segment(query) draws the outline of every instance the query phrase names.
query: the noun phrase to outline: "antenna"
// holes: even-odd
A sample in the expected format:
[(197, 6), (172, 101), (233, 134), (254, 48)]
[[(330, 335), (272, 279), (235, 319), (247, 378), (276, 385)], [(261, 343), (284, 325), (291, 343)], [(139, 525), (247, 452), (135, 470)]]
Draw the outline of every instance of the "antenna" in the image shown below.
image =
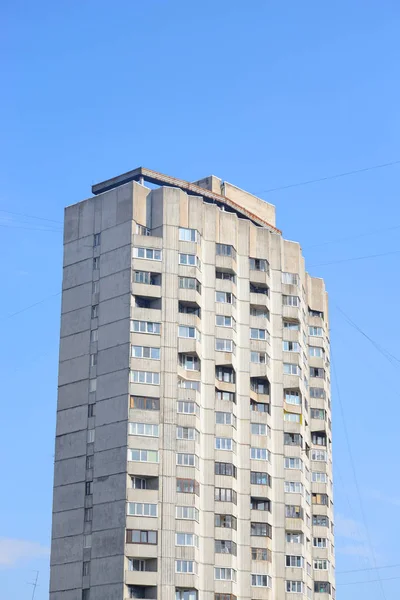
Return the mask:
[(38, 583), (39, 571), (36, 571), (36, 578), (34, 582), (28, 582), (28, 584), (33, 586), (33, 589), (32, 596), (31, 600), (34, 600), (35, 596), (36, 589), (38, 585)]

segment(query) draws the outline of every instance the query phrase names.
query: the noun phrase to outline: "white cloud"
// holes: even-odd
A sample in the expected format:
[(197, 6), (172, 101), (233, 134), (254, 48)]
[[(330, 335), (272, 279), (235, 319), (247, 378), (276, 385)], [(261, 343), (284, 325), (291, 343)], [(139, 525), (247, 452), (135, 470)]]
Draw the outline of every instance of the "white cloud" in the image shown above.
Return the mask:
[(6, 538), (0, 538), (0, 566), (10, 567), (22, 560), (38, 558), (49, 555), (49, 549), (36, 542), (25, 540)]

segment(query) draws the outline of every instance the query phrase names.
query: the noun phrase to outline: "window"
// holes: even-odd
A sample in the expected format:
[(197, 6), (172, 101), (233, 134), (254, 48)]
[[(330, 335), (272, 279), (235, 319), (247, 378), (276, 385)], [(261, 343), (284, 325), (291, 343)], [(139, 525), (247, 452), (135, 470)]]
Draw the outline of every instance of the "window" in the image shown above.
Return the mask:
[(261, 364), (269, 364), (269, 357), (267, 353), (263, 352), (251, 351), (250, 355), (250, 359), (252, 363)]
[(251, 585), (255, 587), (266, 587), (270, 588), (271, 586), (271, 577), (267, 575), (263, 574), (251, 574)]
[(162, 251), (159, 249), (143, 247), (137, 247), (135, 248), (134, 249), (134, 256), (138, 258), (160, 261), (162, 260)]
[(232, 529), (236, 530), (237, 528), (237, 518), (231, 515), (220, 514), (222, 515), (216, 514), (215, 515), (215, 527), (219, 527)]
[(93, 493), (93, 481), (90, 481), (85, 483), (85, 494), (86, 496), (94, 494)]
[(128, 567), (129, 571), (143, 572), (150, 571), (149, 565), (146, 560), (147, 559), (134, 559), (130, 558), (129, 560)]
[(286, 469), (296, 469), (303, 470), (303, 464), (301, 459), (296, 457), (285, 457), (285, 461), (284, 465)]
[(231, 502), (235, 504), (237, 504), (237, 495), (235, 491), (229, 488), (215, 488), (215, 501), (226, 502)]
[(157, 517), (157, 504), (141, 503), (132, 502), (128, 502), (128, 509), (127, 514), (131, 516), (138, 516)]
[(304, 592), (304, 583), (301, 581), (286, 581), (286, 592), (293, 593), (299, 593), (303, 594)]
[(200, 381), (189, 380), (181, 379), (183, 378), (178, 378), (178, 386), (179, 388), (188, 389), (192, 389), (198, 391), (200, 390), (200, 385), (201, 385)]
[(250, 339), (265, 340), (269, 340), (269, 334), (267, 330), (263, 329), (254, 328), (250, 328)]
[(320, 432), (312, 432), (311, 438), (312, 444), (322, 446), (326, 446), (327, 444), (327, 440), (326, 435), (324, 431)]
[(220, 381), (227, 383), (235, 383), (235, 372), (233, 368), (229, 367), (217, 366), (216, 369), (216, 378)]
[(87, 443), (93, 443), (95, 439), (95, 429), (88, 429), (87, 434)]
[(249, 258), (249, 266), (250, 270), (253, 270), (265, 272), (269, 273), (269, 264), (267, 260), (265, 259), (253, 258)]
[(260, 378), (251, 378), (250, 383), (250, 389), (255, 392), (259, 394), (263, 394), (268, 395), (269, 393), (269, 384), (268, 380)]
[(283, 370), (284, 374), (301, 376), (301, 369), (299, 365), (291, 363), (283, 363)]
[(309, 335), (313, 337), (322, 337), (323, 335), (323, 329), (320, 327), (309, 326)]
[(91, 508), (86, 508), (84, 511), (84, 521), (87, 522), (91, 522), (93, 518), (93, 509)]
[(176, 589), (175, 596), (175, 600), (198, 600), (198, 595), (197, 590), (193, 589), (179, 589), (181, 590)]
[(314, 537), (313, 540), (313, 546), (319, 548), (327, 548), (328, 546), (328, 542), (327, 538), (318, 537)]
[(217, 269), (216, 272), (216, 279), (224, 280), (228, 280), (234, 282), (236, 282), (236, 276), (234, 272), (228, 271), (222, 271)]
[(100, 257), (94, 257), (93, 260), (93, 270), (98, 270), (100, 265)]
[(301, 396), (299, 391), (297, 390), (285, 390), (284, 393), (284, 399), (286, 403), (294, 405), (301, 405)]
[(329, 582), (325, 582), (315, 581), (314, 584), (314, 592), (317, 593), (330, 593), (331, 591), (331, 586)]
[(215, 567), (215, 579), (218, 580), (236, 581), (236, 570), (235, 570), (231, 568), (223, 568)]
[(296, 423), (301, 423), (302, 421), (301, 416), (300, 414), (287, 412), (285, 410), (284, 415), (284, 421)]
[(216, 315), (216, 324), (217, 326), (226, 327), (230, 328), (235, 327), (235, 321), (232, 316)]
[(228, 540), (215, 540), (215, 553), (231, 554), (235, 556), (237, 556), (237, 546), (235, 542)]
[(310, 367), (310, 377), (321, 378), (325, 379), (325, 373), (324, 369), (320, 368)]
[(329, 561), (325, 559), (326, 560), (321, 559), (317, 559), (313, 561), (313, 568), (317, 570), (328, 570), (329, 568)]
[(176, 438), (178, 439), (189, 440), (194, 440), (198, 441), (199, 439), (199, 431), (194, 428), (187, 427), (177, 426), (176, 431)]
[(293, 482), (285, 481), (284, 484), (284, 489), (286, 493), (296, 493), (303, 494), (303, 485), (299, 482)]
[(229, 256), (235, 259), (236, 257), (236, 252), (233, 246), (219, 243), (216, 243), (216, 254), (222, 256)]
[(145, 226), (138, 223), (136, 223), (136, 234), (140, 235), (149, 236), (151, 235), (151, 230)]
[(322, 388), (310, 387), (310, 397), (313, 398), (317, 398), (324, 399), (325, 397), (325, 392)]
[(82, 575), (85, 576), (89, 575), (90, 573), (90, 562), (88, 561), (84, 561), (83, 564)]
[(98, 330), (96, 329), (94, 330), (92, 330), (90, 336), (90, 342), (93, 343), (98, 341)]
[(191, 573), (193, 574), (197, 573), (197, 565), (194, 561), (186, 560), (176, 560), (175, 562), (176, 568), (176, 572), (179, 573)]
[(284, 339), (283, 344), (283, 351), (292, 352), (300, 352), (301, 348), (299, 343), (298, 342), (286, 341)]
[(300, 298), (297, 296), (287, 295), (283, 295), (282, 297), (283, 305), (286, 306), (299, 307), (300, 305)]
[(90, 366), (93, 367), (97, 365), (97, 353), (95, 354), (91, 354), (90, 357)]
[(144, 478), (133, 476), (131, 479), (133, 489), (147, 489), (147, 480)]
[(250, 408), (252, 411), (265, 413), (270, 414), (270, 404), (266, 403), (257, 402), (251, 399), (250, 402)]
[(139, 383), (153, 385), (160, 385), (160, 373), (144, 371), (131, 371), (131, 383)]
[(303, 534), (298, 532), (286, 532), (286, 542), (288, 543), (303, 544)]
[(264, 424), (255, 423), (251, 423), (251, 433), (255, 435), (261, 435), (265, 436), (268, 435), (268, 426)]
[(178, 325), (178, 337), (183, 338), (196, 339), (200, 342), (200, 332), (194, 327), (184, 326), (180, 325), (179, 327)]
[(83, 547), (86, 548), (91, 548), (92, 544), (92, 538), (91, 534), (88, 534), (83, 536)]
[(300, 568), (304, 568), (304, 559), (302, 556), (290, 555), (286, 555), (286, 567)]
[(298, 286), (299, 284), (299, 275), (295, 273), (283, 272), (282, 273), (282, 283), (285, 284), (294, 285)]
[(91, 318), (93, 319), (98, 317), (98, 312), (99, 306), (97, 303), (96, 305), (92, 305), (91, 314)]
[(197, 355), (196, 355), (179, 354), (179, 362), (180, 366), (184, 368), (185, 370), (196, 371), (200, 371), (200, 360)]
[(250, 458), (253, 460), (260, 460), (269, 461), (270, 459), (270, 451), (264, 448), (251, 447), (250, 450)]
[(309, 346), (309, 355), (310, 357), (314, 357), (323, 358), (324, 356), (324, 351), (322, 347)]
[(88, 404), (88, 418), (94, 417), (95, 413), (95, 404)]
[(326, 416), (326, 414), (325, 410), (321, 409), (319, 409), (311, 408), (310, 413), (311, 418), (316, 419), (325, 420)]
[(129, 435), (147, 436), (152, 437), (159, 437), (159, 425), (143, 423), (131, 422), (129, 425)]
[(126, 543), (150, 544), (155, 545), (157, 544), (157, 531), (145, 530), (138, 530), (135, 529), (131, 530), (126, 530)]
[(160, 286), (161, 284), (161, 274), (157, 273), (142, 271), (134, 271), (134, 275), (133, 280), (135, 283)]
[(269, 310), (265, 307), (261, 306), (257, 306), (251, 305), (250, 308), (250, 316), (266, 318), (268, 319), (270, 318), (270, 314)]
[(136, 396), (130, 396), (130, 409), (147, 410), (160, 410), (160, 402), (159, 398), (146, 397)]
[(328, 494), (323, 494), (313, 493), (312, 496), (312, 502), (313, 504), (329, 506), (329, 499), (327, 495)]
[(262, 294), (268, 296), (269, 296), (269, 290), (268, 286), (260, 284), (257, 284), (250, 282), (249, 289), (250, 293)]
[(96, 378), (89, 380), (89, 393), (96, 392), (97, 386), (97, 382)]
[(321, 483), (326, 483), (328, 482), (327, 475), (326, 473), (320, 472), (312, 472), (312, 482)]
[(314, 317), (318, 317), (322, 318), (324, 317), (324, 313), (321, 311), (316, 310), (312, 309), (309, 306), (308, 311), (309, 316)]
[(192, 254), (187, 254), (179, 253), (179, 264), (184, 265), (192, 266), (196, 266), (200, 269), (201, 268), (201, 264), (199, 259), (196, 255)]
[(232, 293), (228, 292), (216, 291), (215, 294), (215, 301), (218, 303), (224, 303), (233, 304), (233, 306), (236, 302), (235, 297)]
[(235, 403), (235, 395), (233, 392), (229, 392), (223, 391), (216, 389), (216, 400), (226, 401), (230, 402)]
[(193, 454), (183, 453), (177, 453), (176, 458), (176, 464), (182, 466), (192, 466), (198, 468), (199, 468), (199, 460), (197, 456)]
[(191, 546), (198, 547), (198, 536), (191, 533), (176, 533), (175, 536), (175, 544), (178, 546)]
[(284, 435), (284, 443), (285, 445), (294, 446), (298, 446), (302, 447), (302, 437), (300, 434), (294, 433), (289, 433), (285, 432)]
[(251, 536), (266, 537), (272, 538), (272, 526), (267, 523), (259, 523), (251, 522), (250, 534)]
[(237, 477), (237, 470), (236, 466), (231, 463), (217, 462), (215, 462), (215, 474), (218, 475), (231, 476), (235, 478)]
[(82, 589), (82, 600), (90, 600), (90, 589), (88, 588), (84, 588), (86, 589)]
[(132, 357), (137, 358), (144, 358), (156, 360), (160, 360), (160, 352), (161, 352), (160, 348), (153, 347), (137, 346), (131, 346), (131, 353)]
[(128, 460), (133, 461), (142, 462), (146, 462), (159, 463), (159, 455), (158, 451), (151, 450), (135, 449), (128, 449)]
[(199, 240), (199, 236), (198, 231), (194, 229), (184, 228), (180, 227), (179, 230), (179, 241), (198, 242)]
[(189, 314), (193, 314), (199, 317), (201, 316), (201, 310), (199, 306), (195, 303), (185, 302), (179, 302), (178, 307), (179, 313)]
[(94, 294), (98, 294), (99, 292), (99, 281), (94, 281), (92, 285), (92, 293)]
[(177, 411), (178, 413), (187, 414), (192, 414), (199, 415), (200, 413), (200, 409), (199, 405), (194, 402), (188, 401), (177, 401)]
[(264, 548), (252, 548), (251, 550), (251, 554), (252, 560), (264, 561), (268, 561), (271, 562), (272, 558), (270, 549)]
[(234, 343), (232, 340), (226, 339), (216, 338), (215, 341), (215, 350), (217, 351), (230, 352), (234, 352)]
[(300, 325), (298, 321), (283, 320), (283, 325), (284, 329), (300, 331)]
[(236, 418), (234, 414), (230, 412), (216, 412), (215, 415), (215, 420), (216, 424), (218, 424), (233, 425), (236, 429)]
[(176, 518), (178, 519), (199, 521), (199, 513), (198, 509), (192, 506), (176, 506)]
[(303, 510), (301, 506), (291, 505), (285, 505), (285, 515), (288, 519), (289, 518), (303, 519)]
[(161, 332), (161, 323), (148, 321), (133, 320), (131, 323), (131, 331), (134, 332), (140, 333), (155, 334), (159, 335)]
[(215, 438), (215, 449), (221, 450), (236, 451), (236, 443), (230, 438), (224, 438), (219, 437)]
[(250, 502), (250, 506), (251, 510), (266, 511), (271, 512), (271, 501), (268, 499), (251, 497)]
[(93, 246), (95, 247), (99, 246), (101, 242), (101, 235), (100, 233), (96, 233), (95, 235), (94, 233)]
[(179, 493), (189, 493), (196, 494), (198, 497), (200, 494), (200, 490), (198, 482), (192, 479), (188, 479), (176, 478), (176, 491)]
[(311, 449), (311, 460), (314, 461), (322, 461), (326, 462), (327, 460), (327, 452), (323, 450), (317, 450), (313, 449), (312, 451)]
[(266, 485), (271, 486), (271, 478), (269, 474), (265, 472), (253, 472), (252, 470), (250, 480), (251, 484), (260, 485)]
[(92, 469), (94, 464), (94, 456), (92, 455), (90, 455), (86, 457), (86, 469)]
[(237, 600), (237, 598), (234, 594), (224, 593), (216, 593), (214, 596), (214, 600)]
[(327, 516), (321, 515), (313, 515), (313, 525), (318, 526), (322, 526), (329, 527), (329, 519)]

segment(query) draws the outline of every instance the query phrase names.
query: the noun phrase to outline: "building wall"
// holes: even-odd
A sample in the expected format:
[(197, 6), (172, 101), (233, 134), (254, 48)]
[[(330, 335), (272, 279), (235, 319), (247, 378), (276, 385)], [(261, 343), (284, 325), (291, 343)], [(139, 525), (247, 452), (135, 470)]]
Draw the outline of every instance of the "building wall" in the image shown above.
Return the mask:
[[(334, 567), (332, 527), (313, 525), (313, 515), (326, 515), (333, 524), (330, 409), (328, 308), (324, 283), (307, 275), (299, 245), (176, 188), (160, 188), (152, 191), (134, 182), (67, 208), (65, 213), (64, 262), (51, 566), (51, 600), (82, 600), (82, 589), (90, 589), (91, 600), (121, 600), (129, 597), (128, 585), (144, 585), (144, 596), (175, 600), (175, 589), (197, 589), (201, 600), (213, 600), (215, 593), (233, 594), (240, 600), (292, 598), (286, 591), (286, 581), (303, 581), (305, 595), (320, 600), (329, 596), (314, 591), (314, 580), (334, 583), (333, 571), (313, 570), (313, 558), (328, 559)], [(127, 530), (158, 530), (158, 545), (128, 543)], [(159, 424), (159, 438), (128, 434), (128, 422)], [(157, 517), (128, 516), (129, 501), (157, 504)], [(129, 558), (158, 559), (157, 572), (138, 572), (128, 570)], [(131, 320), (161, 322), (161, 335), (131, 332)], [(131, 396), (160, 398), (160, 411), (130, 408)], [(130, 460), (129, 449), (158, 450), (158, 464)], [(160, 347), (160, 360), (131, 357), (131, 346)], [(132, 371), (160, 373), (160, 385), (132, 383)], [(132, 477), (158, 477), (158, 489), (132, 489)], [(199, 510), (199, 521), (176, 519), (176, 506), (193, 506)], [(198, 547), (175, 546), (176, 532), (194, 533), (199, 539)], [(176, 478), (196, 479), (200, 494), (177, 492)], [(215, 540), (231, 540), (237, 543), (237, 555), (215, 553)], [(215, 514), (233, 515), (237, 520), (237, 530), (214, 526)], [(216, 367), (233, 366), (237, 378), (234, 384), (217, 380)], [(271, 524), (273, 537), (251, 536), (250, 522)], [(237, 468), (237, 478), (215, 474), (215, 462), (233, 463)], [(177, 413), (177, 400), (195, 401), (199, 407), (198, 415)], [(237, 503), (215, 500), (216, 488), (231, 488), (237, 493)], [(178, 359), (184, 355), (197, 355), (201, 366), (199, 371), (186, 370)], [(162, 250), (162, 261), (137, 257), (135, 247)], [(196, 561), (197, 574), (176, 573), (176, 560)], [(235, 569), (236, 581), (215, 581), (215, 567)], [(250, 509), (250, 496), (271, 500), (271, 512)], [(251, 561), (251, 547), (269, 549), (273, 561)], [(152, 272), (162, 285), (151, 285), (137, 281), (135, 271)], [(177, 453), (196, 454), (198, 467), (177, 465)], [(197, 328), (200, 339), (178, 338), (179, 324)], [(177, 439), (177, 426), (197, 429), (198, 440)], [(268, 472), (272, 486), (251, 484), (251, 472)], [(271, 576), (272, 587), (252, 587), (251, 574)], [(269, 381), (269, 394), (262, 394), (250, 389), (255, 377)], [(198, 241), (180, 241), (179, 231), (180, 227), (198, 230)], [(302, 435), (303, 447), (284, 445), (284, 432)], [(236, 426), (216, 423), (216, 412), (234, 413)], [(250, 269), (249, 257), (268, 260), (269, 272)], [(216, 339), (233, 340), (235, 353), (216, 351)], [(197, 255), (200, 267), (179, 264), (179, 253)], [(303, 519), (285, 517), (285, 504), (302, 507)], [(304, 556), (304, 568), (286, 567), (286, 555)], [(180, 288), (180, 277), (196, 278), (202, 290)], [(235, 451), (216, 449), (216, 437), (233, 439)], [(216, 326), (216, 314), (235, 318), (236, 328)], [(286, 543), (286, 531), (303, 532), (304, 544)], [(179, 303), (199, 305), (201, 316), (179, 312)], [(234, 294), (235, 304), (216, 302), (216, 290)], [(285, 390), (298, 390), (302, 405), (285, 402)], [(250, 327), (269, 331), (268, 340), (250, 339)], [(270, 451), (269, 461), (251, 459), (251, 448)], [(312, 432), (326, 432), (327, 448), (313, 444)], [(285, 457), (301, 458), (303, 470), (285, 468)], [(302, 483), (303, 493), (285, 493), (285, 481)], [(216, 243), (234, 246), (234, 256), (217, 255)], [(250, 409), (250, 401), (270, 403), (270, 414)], [(251, 351), (267, 353), (267, 364), (251, 363)], [(235, 392), (235, 403), (217, 398), (216, 390)], [(313, 504), (312, 494), (328, 494), (328, 505)], [(299, 342), (301, 352), (283, 350), (283, 341)], [(328, 538), (330, 548), (313, 548), (313, 538)], [(301, 375), (285, 374), (283, 363), (301, 367)], [(312, 482), (312, 472), (327, 473), (328, 483)], [(284, 296), (299, 297), (299, 307), (283, 305)], [(327, 461), (314, 461), (313, 449), (327, 451)], [(267, 435), (252, 434), (252, 424), (266, 425)], [(235, 281), (216, 278), (216, 270), (235, 274)], [(269, 311), (269, 317), (250, 315), (250, 306)], [(311, 408), (326, 411), (326, 419), (311, 418)], [(309, 356), (309, 346), (323, 349), (324, 357)], [(298, 274), (299, 284), (286, 283), (285, 273)], [(283, 327), (284, 320), (299, 322), (300, 331)], [(324, 378), (310, 377), (310, 367), (323, 369)], [(269, 288), (269, 295), (250, 290), (250, 284)], [(199, 390), (181, 387), (191, 381), (199, 381)], [(152, 307), (137, 306), (145, 298), (152, 298)], [(311, 397), (311, 388), (323, 390), (320, 398)], [(322, 312), (323, 317), (309, 314), (309, 309)], [(316, 328), (309, 337), (309, 326)]]

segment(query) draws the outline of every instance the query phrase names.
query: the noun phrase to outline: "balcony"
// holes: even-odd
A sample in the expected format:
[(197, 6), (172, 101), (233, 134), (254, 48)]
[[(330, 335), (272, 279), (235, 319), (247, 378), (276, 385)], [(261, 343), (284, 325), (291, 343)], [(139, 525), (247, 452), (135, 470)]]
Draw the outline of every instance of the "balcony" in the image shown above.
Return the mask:
[(136, 585), (128, 585), (128, 594), (126, 598), (129, 599), (135, 598), (133, 599), (145, 600), (149, 599), (156, 600), (158, 596), (157, 595), (157, 586), (153, 585), (154, 586)]

